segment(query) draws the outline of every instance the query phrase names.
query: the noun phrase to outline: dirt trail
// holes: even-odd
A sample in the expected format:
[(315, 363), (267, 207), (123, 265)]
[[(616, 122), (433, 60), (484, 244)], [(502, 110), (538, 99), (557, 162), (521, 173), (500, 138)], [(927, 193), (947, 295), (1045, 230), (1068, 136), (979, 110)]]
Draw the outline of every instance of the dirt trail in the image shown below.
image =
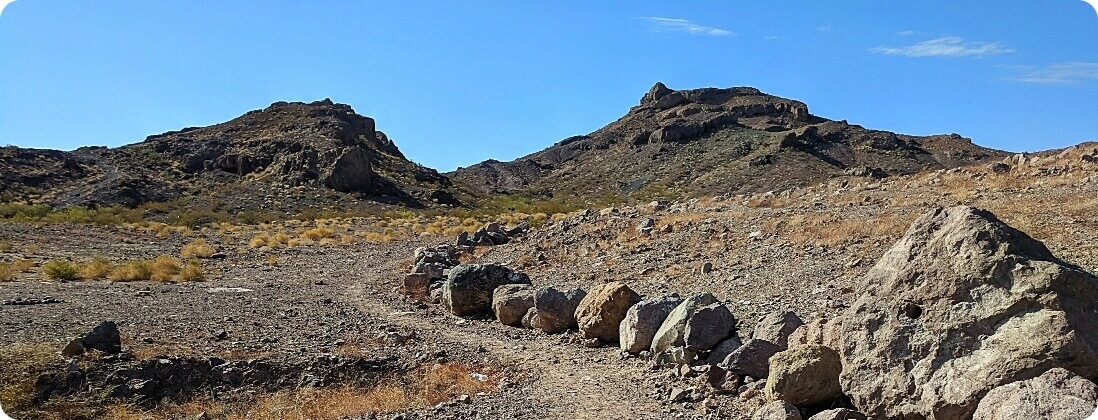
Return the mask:
[(436, 308), (415, 310), (412, 305), (368, 292), (368, 282), (360, 282), (351, 286), (346, 295), (363, 311), (400, 327), (414, 329), (420, 337), (472, 348), (482, 347), (495, 358), (532, 378), (532, 383), (519, 384), (528, 388), (529, 402), (544, 410), (553, 418), (580, 419), (656, 418), (662, 408), (650, 397), (642, 379), (645, 374), (645, 364), (636, 360), (621, 360), (616, 348), (587, 349), (578, 344), (565, 343), (563, 336), (538, 334), (528, 330), (522, 330), (486, 320), (468, 320), (458, 325), (461, 319), (441, 312)]

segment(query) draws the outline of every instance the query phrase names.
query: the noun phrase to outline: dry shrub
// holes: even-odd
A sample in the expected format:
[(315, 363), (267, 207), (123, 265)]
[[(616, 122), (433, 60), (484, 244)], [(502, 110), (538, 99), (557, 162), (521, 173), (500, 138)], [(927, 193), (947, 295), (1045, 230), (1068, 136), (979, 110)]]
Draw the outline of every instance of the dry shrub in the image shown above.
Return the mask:
[(840, 216), (827, 214), (796, 215), (787, 220), (774, 222), (768, 229), (776, 232), (794, 244), (833, 247), (848, 245), (866, 240), (887, 239), (900, 237), (913, 220), (914, 216), (900, 215), (882, 215), (864, 219), (848, 219)]
[(317, 228), (305, 230), (302, 234), (303, 237), (309, 239), (313, 241), (317, 241), (334, 236), (334, 230), (324, 227), (317, 227)]
[(265, 259), (265, 263), (269, 266), (277, 266), (278, 264), (278, 258), (273, 255), (268, 254)]
[(181, 251), (181, 257), (185, 259), (204, 258), (209, 258), (215, 253), (215, 249), (212, 246), (208, 244), (206, 240), (200, 238), (184, 246)]
[(14, 280), (16, 272), (13, 268), (11, 264), (5, 263), (0, 262), (0, 282), (5, 282)]
[[(48, 366), (59, 359), (56, 346), (44, 343), (39, 344), (14, 344), (0, 348), (0, 400), (8, 414), (23, 418), (22, 413), (33, 408), (35, 392), (35, 383), (38, 377), (48, 371)], [(29, 415), (25, 418), (33, 417)]]
[(278, 232), (272, 235), (271, 235), (268, 241), (268, 245), (272, 248), (288, 244), (292, 238), (287, 234), (282, 232)]
[(205, 274), (202, 268), (199, 260), (192, 260), (181, 268), (178, 274), (178, 280), (186, 282), (189, 281), (200, 281), (205, 278)]
[(280, 392), (257, 398), (245, 412), (237, 412), (227, 415), (226, 419), (268, 420), (294, 418), (321, 419), (334, 419), (360, 416), (368, 413), (385, 412), (430, 407), (459, 395), (494, 391), (498, 385), (495, 379), (481, 381), (473, 377), (474, 370), (464, 364), (452, 363), (423, 368), (411, 373), (387, 380), (368, 390), (361, 390), (349, 387), (322, 390), (314, 389), (305, 389), (289, 392)]
[(96, 258), (89, 262), (79, 265), (78, 277), (84, 280), (93, 280), (106, 279), (114, 267), (108, 260), (101, 258)]
[(125, 264), (115, 267), (108, 276), (108, 280), (122, 282), (148, 280), (153, 276), (153, 270), (151, 264), (146, 261), (132, 261)]
[(29, 254), (37, 254), (41, 252), (41, 250), (40, 246), (36, 245), (31, 245), (27, 247), (26, 252)]
[(78, 267), (70, 261), (62, 260), (52, 260), (43, 265), (42, 272), (48, 279), (55, 280), (69, 281), (77, 279)]
[(263, 233), (256, 236), (252, 238), (249, 242), (249, 247), (256, 249), (261, 248), (267, 246), (270, 238), (267, 234)]
[(340, 243), (347, 245), (353, 244), (356, 242), (356, 238), (352, 235), (341, 235), (340, 238)]
[(21, 272), (30, 272), (34, 268), (35, 264), (33, 260), (29, 259), (18, 259), (11, 264), (13, 270), (18, 273)]
[(174, 277), (178, 274), (182, 268), (180, 262), (175, 258), (165, 255), (161, 255), (151, 261), (152, 274), (149, 280), (161, 282), (165, 282), (172, 281)]
[(0, 241), (0, 252), (9, 252), (13, 250), (14, 249), (13, 245), (9, 242), (5, 241)]

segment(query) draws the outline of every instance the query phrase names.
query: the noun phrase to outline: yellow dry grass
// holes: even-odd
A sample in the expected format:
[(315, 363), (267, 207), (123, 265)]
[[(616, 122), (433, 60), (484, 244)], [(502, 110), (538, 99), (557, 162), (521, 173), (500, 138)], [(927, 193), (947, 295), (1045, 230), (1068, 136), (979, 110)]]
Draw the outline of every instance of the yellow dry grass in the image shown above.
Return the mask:
[(78, 273), (78, 277), (84, 280), (98, 280), (107, 278), (114, 268), (114, 266), (108, 260), (101, 258), (96, 258), (91, 261), (79, 265)]
[(200, 238), (184, 246), (181, 251), (180, 256), (185, 259), (204, 258), (209, 258), (215, 253), (215, 249), (205, 240)]

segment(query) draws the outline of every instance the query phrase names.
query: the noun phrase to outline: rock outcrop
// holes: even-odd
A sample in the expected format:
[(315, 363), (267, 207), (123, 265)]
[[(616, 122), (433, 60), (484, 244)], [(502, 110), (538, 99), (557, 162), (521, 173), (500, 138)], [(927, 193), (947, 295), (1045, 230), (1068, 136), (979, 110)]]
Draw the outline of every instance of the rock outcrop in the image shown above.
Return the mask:
[(1092, 382), (1062, 368), (1054, 368), (1035, 378), (1003, 385), (988, 392), (979, 403), (972, 420), (1047, 419), (1045, 420), (1074, 420), (1088, 418), (1094, 413), (1098, 402), (1098, 387)]
[[(625, 116), (590, 134), (569, 137), (543, 150), (509, 162), (490, 160), (446, 174), (456, 182), (487, 193), (544, 195), (549, 190), (556, 196), (586, 195), (591, 186), (600, 186), (601, 194), (616, 193), (621, 200), (638, 191), (651, 192), (658, 185), (671, 184), (710, 194), (758, 192), (784, 189), (824, 181), (833, 176), (883, 176), (916, 173), (928, 168), (944, 168), (1002, 159), (1008, 154), (978, 146), (956, 134), (918, 137), (868, 129), (842, 121), (831, 121), (811, 114), (805, 103), (767, 94), (750, 87), (674, 90), (657, 83)], [(652, 229), (638, 226), (643, 233)], [(691, 162), (682, 165), (668, 162)]]
[(916, 220), (902, 239), (883, 255), (861, 282), (858, 298), (845, 313), (842, 331), (842, 389), (862, 412), (873, 418), (966, 418), (974, 413), (980, 400), (991, 390), (1015, 381), (1030, 379), (1058, 366), (1086, 377), (1098, 377), (1098, 316), (1093, 307), (1098, 298), (1098, 278), (1056, 258), (1043, 244), (1004, 223), (987, 211), (964, 206), (935, 209)]

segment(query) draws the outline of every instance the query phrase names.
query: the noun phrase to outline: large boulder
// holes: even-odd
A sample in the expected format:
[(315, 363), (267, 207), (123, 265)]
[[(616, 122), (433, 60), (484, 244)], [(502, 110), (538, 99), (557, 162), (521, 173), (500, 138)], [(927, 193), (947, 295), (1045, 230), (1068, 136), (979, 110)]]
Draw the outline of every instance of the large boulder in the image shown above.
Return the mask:
[(1038, 377), (1001, 386), (988, 392), (979, 403), (972, 420), (1044, 419), (1051, 420), (1074, 420), (1087, 418), (1093, 414), (1098, 403), (1098, 387), (1092, 382), (1062, 368), (1054, 368)]
[(1087, 377), (1098, 377), (1098, 314), (1093, 307), (1098, 298), (1098, 278), (1054, 257), (1044, 245), (1002, 222), (987, 211), (961, 206), (934, 210), (919, 218), (895, 246), (887, 251), (861, 282), (858, 298), (845, 313), (841, 335), (842, 387), (861, 411), (873, 418), (967, 418), (973, 414), (980, 400), (993, 388), (1031, 378), (1057, 366)]
[(687, 322), (700, 307), (717, 303), (716, 297), (710, 293), (703, 293), (687, 298), (682, 302), (668, 315), (654, 335), (651, 349), (653, 353), (659, 353), (674, 347), (685, 346), (684, 337)]
[(757, 323), (751, 338), (765, 340), (778, 345), (784, 349), (788, 347), (788, 338), (793, 332), (805, 323), (793, 312), (783, 311), (776, 311), (766, 315)]
[(537, 290), (534, 297), (534, 306), (523, 319), (523, 325), (540, 330), (546, 333), (558, 333), (577, 328), (577, 322), (575, 318), (576, 309), (587, 294), (580, 288), (563, 291), (550, 287), (544, 287)]
[(751, 420), (803, 420), (798, 408), (787, 402), (778, 400), (779, 401), (773, 401), (756, 410), (750, 417)]
[(496, 288), (493, 293), (492, 304), (492, 309), (498, 321), (506, 325), (520, 325), (523, 317), (534, 306), (534, 297), (535, 289), (530, 284), (508, 284)]
[(619, 341), (619, 327), (629, 308), (640, 301), (640, 295), (635, 292), (622, 282), (611, 282), (595, 286), (580, 303), (576, 309), (575, 316), (580, 331), (584, 339), (595, 338), (605, 343), (613, 343)]
[(691, 351), (698, 352), (711, 349), (734, 332), (736, 319), (725, 305), (718, 303), (714, 303), (705, 306), (699, 307), (688, 320), (684, 329), (683, 340), (686, 347)]
[(482, 314), (491, 311), (492, 298), (494, 290), (498, 287), (507, 284), (529, 284), (530, 280), (527, 275), (497, 264), (465, 264), (451, 269), (442, 290), (442, 302), (451, 313), (461, 316)]
[(770, 370), (770, 358), (783, 350), (780, 346), (765, 340), (753, 339), (749, 340), (740, 347), (728, 354), (720, 363), (723, 368), (733, 373), (750, 376), (759, 379), (768, 377)]
[(630, 353), (638, 353), (650, 348), (655, 334), (672, 310), (682, 302), (681, 298), (676, 294), (659, 298), (644, 300), (630, 307), (619, 326), (619, 341), (621, 350)]
[(842, 369), (838, 353), (828, 347), (817, 345), (805, 345), (780, 352), (769, 358), (770, 369), (765, 388), (765, 392), (770, 400), (783, 400), (797, 406), (812, 406), (831, 402), (841, 397), (842, 393), (839, 383), (839, 376)]

